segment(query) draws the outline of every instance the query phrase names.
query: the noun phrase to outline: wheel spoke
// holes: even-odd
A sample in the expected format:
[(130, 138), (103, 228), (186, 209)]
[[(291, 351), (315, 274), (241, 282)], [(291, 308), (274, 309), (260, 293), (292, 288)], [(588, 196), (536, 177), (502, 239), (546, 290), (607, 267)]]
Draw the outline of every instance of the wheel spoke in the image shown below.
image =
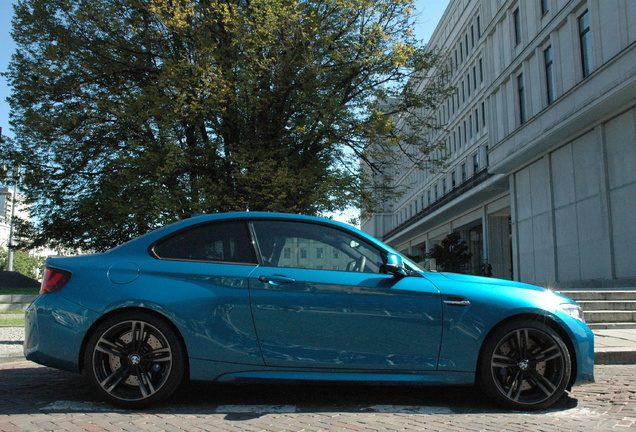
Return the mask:
[(527, 352), (530, 345), (530, 340), (529, 335), (527, 329), (521, 329), (515, 332), (516, 342), (519, 354), (521, 357), (525, 357)]
[(137, 376), (139, 384), (140, 392), (141, 390), (143, 396), (146, 397), (151, 395), (156, 392), (156, 391), (152, 383), (152, 377), (148, 373), (148, 372), (140, 368), (137, 371)]
[(102, 337), (97, 343), (96, 350), (100, 352), (118, 357), (126, 357), (127, 355), (124, 350), (124, 347), (114, 342), (112, 342)]
[(491, 361), (491, 365), (492, 367), (501, 368), (507, 368), (513, 366), (517, 363), (517, 360), (509, 356), (504, 355), (500, 354), (494, 354), (492, 357)]
[(518, 370), (515, 376), (510, 383), (510, 387), (507, 393), (507, 397), (514, 401), (518, 401), (519, 397), (520, 397), (523, 386), (524, 380), (522, 372)]
[(130, 375), (130, 369), (126, 366), (122, 366), (114, 371), (104, 379), (100, 383), (101, 387), (106, 391), (110, 393), (123, 381)]
[(546, 396), (550, 396), (556, 391), (557, 387), (549, 380), (544, 376), (536, 371), (532, 371), (529, 377), (534, 384), (545, 393)]
[(156, 363), (159, 362), (172, 362), (172, 355), (171, 351), (169, 347), (164, 348), (156, 349), (142, 355), (144, 361)]
[(132, 347), (135, 352), (139, 352), (140, 349), (147, 340), (148, 336), (145, 330), (145, 323), (140, 321), (133, 321), (131, 327)]
[(542, 350), (535, 354), (532, 360), (535, 362), (544, 362), (559, 358), (563, 355), (561, 351), (557, 345), (553, 345)]

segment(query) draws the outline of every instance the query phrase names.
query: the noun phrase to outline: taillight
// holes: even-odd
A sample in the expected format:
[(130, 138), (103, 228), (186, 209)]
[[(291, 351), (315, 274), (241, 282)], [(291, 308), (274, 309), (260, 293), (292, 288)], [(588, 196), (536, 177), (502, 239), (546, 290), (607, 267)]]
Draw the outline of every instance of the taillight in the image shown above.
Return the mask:
[(53, 293), (61, 290), (71, 278), (71, 273), (66, 271), (48, 267), (44, 267), (44, 274), (41, 285), (39, 293), (44, 294)]

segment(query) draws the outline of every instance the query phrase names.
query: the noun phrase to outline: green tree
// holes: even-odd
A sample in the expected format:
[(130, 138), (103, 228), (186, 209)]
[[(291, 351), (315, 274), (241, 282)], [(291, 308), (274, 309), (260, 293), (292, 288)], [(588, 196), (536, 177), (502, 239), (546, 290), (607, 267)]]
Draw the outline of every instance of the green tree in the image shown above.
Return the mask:
[(469, 248), (465, 241), (461, 240), (461, 235), (457, 232), (453, 232), (446, 236), (439, 245), (434, 245), (429, 252), (429, 257), (435, 259), (438, 267), (447, 272), (461, 273), (463, 268), (470, 260), (472, 253), (468, 252)]
[[(432, 108), (447, 94), (442, 85), (415, 90), (411, 77), (434, 69), (440, 57), (413, 39), (412, 0), (62, 0), (17, 0), (12, 33), (18, 48), (5, 75), (12, 87), (11, 112), (16, 139), (2, 147), (7, 162), (20, 163), (25, 171), (22, 188), (37, 225), (31, 227), (31, 245), (49, 244), (53, 246), (102, 250), (192, 213), (243, 210), (322, 214), (356, 205), (371, 208), (382, 184), (370, 185), (370, 178), (391, 173), (375, 160), (389, 161), (396, 151), (419, 164), (428, 164), (437, 145), (424, 140), (423, 127), (438, 127), (423, 108)], [(396, 128), (397, 118), (408, 127)]]
[[(44, 260), (43, 258), (31, 256), (26, 251), (20, 250), (14, 250), (13, 259), (13, 270), (34, 279), (39, 279), (39, 272), (43, 264)], [(0, 270), (7, 270), (7, 252), (4, 248), (0, 248)]]

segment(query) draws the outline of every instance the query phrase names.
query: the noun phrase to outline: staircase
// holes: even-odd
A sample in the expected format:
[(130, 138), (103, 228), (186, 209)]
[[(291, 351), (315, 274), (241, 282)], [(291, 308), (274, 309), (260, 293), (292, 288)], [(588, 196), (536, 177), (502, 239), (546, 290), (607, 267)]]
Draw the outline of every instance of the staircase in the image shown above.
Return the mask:
[(636, 329), (636, 287), (631, 288), (616, 288), (608, 290), (574, 289), (566, 289), (558, 291), (562, 294), (578, 302), (583, 309), (586, 322), (591, 329)]

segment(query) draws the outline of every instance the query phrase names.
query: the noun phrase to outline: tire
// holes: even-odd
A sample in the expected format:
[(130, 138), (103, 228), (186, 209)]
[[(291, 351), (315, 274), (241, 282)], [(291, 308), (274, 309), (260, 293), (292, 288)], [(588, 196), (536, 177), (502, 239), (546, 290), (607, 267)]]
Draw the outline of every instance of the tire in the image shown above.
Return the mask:
[(535, 410), (544, 409), (555, 403), (564, 393), (571, 376), (571, 359), (567, 348), (560, 336), (550, 326), (531, 320), (509, 322), (497, 329), (490, 335), (484, 344), (480, 357), (478, 369), (478, 385), (493, 399), (506, 407), (518, 410)]
[(85, 371), (90, 382), (103, 398), (114, 405), (128, 409), (138, 409), (154, 404), (167, 398), (176, 390), (184, 377), (185, 365), (184, 350), (174, 330), (166, 322), (152, 314), (141, 311), (127, 311), (108, 318), (97, 326), (89, 338), (84, 357)]

